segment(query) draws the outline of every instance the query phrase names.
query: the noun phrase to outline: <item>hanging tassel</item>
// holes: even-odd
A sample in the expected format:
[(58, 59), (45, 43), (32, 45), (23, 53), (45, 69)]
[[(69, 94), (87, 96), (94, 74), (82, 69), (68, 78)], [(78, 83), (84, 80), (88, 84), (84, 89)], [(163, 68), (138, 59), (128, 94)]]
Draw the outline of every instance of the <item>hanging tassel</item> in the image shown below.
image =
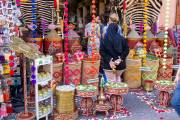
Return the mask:
[(139, 30), (141, 36), (143, 33), (143, 22), (141, 21), (139, 25)]
[(156, 36), (158, 31), (157, 22), (155, 22), (153, 28), (154, 35)]

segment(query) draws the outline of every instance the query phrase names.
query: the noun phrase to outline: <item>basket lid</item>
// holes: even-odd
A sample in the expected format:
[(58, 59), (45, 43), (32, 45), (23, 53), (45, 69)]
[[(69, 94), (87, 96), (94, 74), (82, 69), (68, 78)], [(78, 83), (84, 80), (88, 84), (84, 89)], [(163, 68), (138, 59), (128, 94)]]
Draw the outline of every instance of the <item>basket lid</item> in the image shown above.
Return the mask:
[(131, 30), (127, 37), (128, 38), (133, 38), (140, 39), (141, 38), (139, 34), (134, 30)]
[(147, 38), (150, 38), (151, 39), (156, 37), (152, 34), (151, 30), (148, 30), (147, 33)]
[(56, 89), (58, 91), (74, 91), (75, 89), (76, 88), (70, 85), (60, 85), (62, 86), (57, 86)]
[(164, 39), (164, 35), (166, 34), (162, 31), (160, 31), (157, 36), (157, 38), (162, 39)]
[(69, 30), (68, 33), (68, 37), (71, 38), (80, 38), (80, 36), (73, 30)]

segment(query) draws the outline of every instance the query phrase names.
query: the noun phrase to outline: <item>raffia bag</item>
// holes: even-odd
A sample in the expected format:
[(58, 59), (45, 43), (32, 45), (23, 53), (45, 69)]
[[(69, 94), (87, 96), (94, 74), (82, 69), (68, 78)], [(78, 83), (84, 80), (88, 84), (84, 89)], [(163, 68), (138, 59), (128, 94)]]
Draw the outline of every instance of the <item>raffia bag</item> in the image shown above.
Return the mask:
[(126, 62), (126, 69), (124, 73), (124, 79), (126, 83), (127, 83), (129, 88), (139, 88), (141, 85), (141, 72), (140, 68), (142, 65), (141, 59), (127, 59)]
[(170, 80), (171, 82), (172, 78), (173, 70), (172, 65), (173, 67), (173, 58), (167, 58), (166, 62), (167, 66), (166, 64), (167, 68), (168, 69), (164, 69), (163, 67), (163, 63), (162, 65), (163, 61), (163, 58), (160, 58), (160, 66), (158, 72), (158, 78), (156, 79), (161, 80)]
[[(81, 80), (81, 69), (82, 63), (80, 62), (73, 62), (75, 63), (70, 63), (67, 65), (65, 63), (64, 68), (64, 81), (69, 80), (70, 80), (70, 83), (74, 83), (72, 84), (76, 85), (80, 84)], [(69, 69), (67, 72), (69, 73), (66, 73), (65, 68), (67, 66), (68, 66), (68, 70)]]
[(159, 59), (155, 60), (146, 60), (146, 65), (143, 67), (150, 67), (151, 69), (151, 71), (143, 71), (142, 74), (142, 81), (143, 79), (142, 83), (144, 84), (144, 81), (147, 80), (152, 80), (153, 81), (157, 79), (158, 70), (159, 66)]
[(92, 80), (96, 80), (96, 82), (99, 75), (100, 60), (95, 61), (85, 60), (83, 62), (82, 69), (83, 73), (82, 71), (82, 84), (89, 84), (89, 82), (87, 81)]

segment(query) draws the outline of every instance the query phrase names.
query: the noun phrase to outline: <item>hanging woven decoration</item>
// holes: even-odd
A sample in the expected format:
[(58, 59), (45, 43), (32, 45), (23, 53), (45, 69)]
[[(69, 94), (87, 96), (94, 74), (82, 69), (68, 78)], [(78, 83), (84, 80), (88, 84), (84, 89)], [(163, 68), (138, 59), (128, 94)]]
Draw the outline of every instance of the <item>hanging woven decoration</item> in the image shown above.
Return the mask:
[[(69, 27), (68, 22), (68, 0), (66, 0), (64, 3), (64, 22), (65, 30), (64, 28), (65, 38), (65, 62), (67, 65), (69, 62), (68, 58), (69, 52), (68, 45), (69, 47), (68, 40), (68, 25)], [(67, 78), (70, 72), (69, 69), (68, 65), (65, 67), (65, 73), (67, 77), (66, 76), (65, 84), (70, 84), (70, 82), (69, 78)]]
[(178, 52), (177, 50), (178, 54), (178, 58), (177, 62), (179, 65), (180, 61), (180, 28), (178, 28)]
[(148, 19), (148, 8), (149, 0), (145, 0), (144, 3), (144, 37), (143, 41), (144, 45), (144, 54), (143, 65), (145, 65), (146, 61), (147, 47), (147, 33)]
[(170, 8), (170, 0), (166, 0), (166, 4), (165, 2), (166, 6), (165, 11), (166, 11), (165, 14), (165, 27), (164, 42), (164, 47), (163, 62), (163, 68), (166, 69), (167, 67), (167, 52), (168, 38), (168, 34), (169, 20), (169, 16), (170, 10), (169, 12)]

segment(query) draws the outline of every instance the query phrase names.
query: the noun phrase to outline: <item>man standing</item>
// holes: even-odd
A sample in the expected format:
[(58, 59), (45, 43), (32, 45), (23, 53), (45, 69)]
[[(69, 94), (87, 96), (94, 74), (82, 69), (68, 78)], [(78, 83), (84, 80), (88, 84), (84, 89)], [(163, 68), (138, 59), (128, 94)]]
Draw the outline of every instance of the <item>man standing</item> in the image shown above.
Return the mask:
[[(118, 14), (114, 13), (112, 13), (112, 15), (111, 13), (109, 17), (109, 21), (107, 25), (107, 26), (104, 27), (103, 32), (103, 37), (105, 34), (109, 24), (113, 23), (117, 23), (118, 25), (119, 19)], [(123, 36), (121, 26), (118, 26), (118, 32), (121, 36), (122, 34)]]
[(176, 85), (176, 88), (172, 98), (171, 103), (174, 109), (175, 109), (179, 116), (180, 116), (180, 66), (176, 75), (175, 81)]

